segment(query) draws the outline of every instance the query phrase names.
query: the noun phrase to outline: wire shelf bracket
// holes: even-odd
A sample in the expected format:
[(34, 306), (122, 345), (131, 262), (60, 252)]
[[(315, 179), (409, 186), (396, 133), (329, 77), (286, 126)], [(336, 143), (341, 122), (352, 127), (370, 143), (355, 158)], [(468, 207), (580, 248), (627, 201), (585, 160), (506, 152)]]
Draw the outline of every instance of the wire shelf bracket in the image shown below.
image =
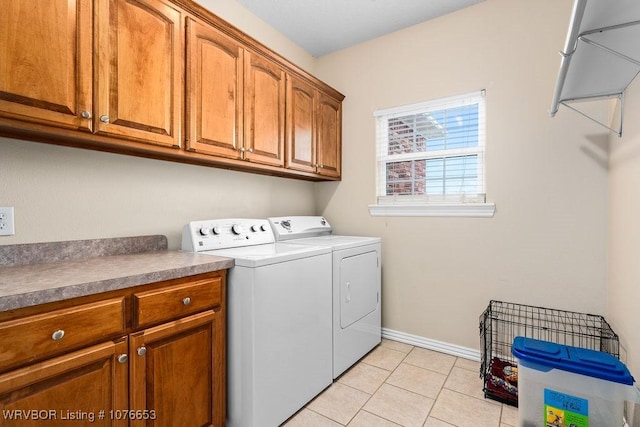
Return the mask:
[[(603, 0), (575, 0), (564, 49), (560, 52), (561, 62), (549, 116), (554, 117), (562, 104), (622, 137), (624, 109), (624, 92), (640, 71), (640, 44), (636, 42), (640, 37), (640, 3), (635, 0), (621, 0), (614, 2)], [(607, 99), (618, 98), (620, 109), (619, 121), (616, 129), (571, 105), (580, 101)]]

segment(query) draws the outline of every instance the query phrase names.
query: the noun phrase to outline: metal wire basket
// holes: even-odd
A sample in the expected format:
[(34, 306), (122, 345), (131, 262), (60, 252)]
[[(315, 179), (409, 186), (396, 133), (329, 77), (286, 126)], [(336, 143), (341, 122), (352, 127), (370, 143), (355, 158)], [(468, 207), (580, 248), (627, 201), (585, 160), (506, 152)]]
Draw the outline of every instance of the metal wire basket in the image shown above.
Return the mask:
[(606, 352), (619, 358), (619, 339), (605, 319), (601, 316), (492, 300), (480, 317), (481, 362), (480, 375), (483, 380), (485, 397), (515, 406), (518, 404), (517, 389), (517, 359), (510, 353), (513, 340), (517, 335), (561, 344)]

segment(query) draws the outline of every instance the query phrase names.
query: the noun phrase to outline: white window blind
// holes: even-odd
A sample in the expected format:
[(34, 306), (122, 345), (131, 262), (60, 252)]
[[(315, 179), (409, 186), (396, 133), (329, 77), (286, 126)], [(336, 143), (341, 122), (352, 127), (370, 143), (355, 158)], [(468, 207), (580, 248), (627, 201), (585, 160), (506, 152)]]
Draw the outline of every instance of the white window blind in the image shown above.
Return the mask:
[(485, 151), (485, 90), (473, 93), (377, 111), (374, 113), (377, 127), (377, 196), (379, 205), (408, 204), (454, 204), (485, 203), (484, 155)]

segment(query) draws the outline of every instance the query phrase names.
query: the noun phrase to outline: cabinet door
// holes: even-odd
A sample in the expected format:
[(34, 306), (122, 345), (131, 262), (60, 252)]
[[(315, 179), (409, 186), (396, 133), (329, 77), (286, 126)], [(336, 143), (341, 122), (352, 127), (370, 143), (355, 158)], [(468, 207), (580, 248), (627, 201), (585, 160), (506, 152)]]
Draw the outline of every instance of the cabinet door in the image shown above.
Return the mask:
[(316, 135), (314, 131), (315, 127), (315, 98), (316, 90), (309, 84), (292, 76), (287, 76), (287, 101), (286, 105), (287, 139), (286, 149), (287, 153), (287, 158), (286, 167), (288, 168), (312, 173), (316, 171), (315, 151)]
[(98, 62), (96, 83), (97, 91), (96, 123), (98, 132), (165, 146), (179, 147), (181, 143), (183, 76), (184, 53), (180, 11), (160, 0), (97, 0), (96, 28)]
[(116, 343), (110, 342), (94, 346), (24, 368), (0, 375), (0, 411), (7, 425), (18, 427), (24, 426), (63, 425), (69, 424), (107, 426), (127, 426), (128, 421), (119, 410), (126, 410), (128, 406), (128, 381), (126, 357), (120, 364), (118, 356), (127, 355), (127, 340), (124, 338)]
[(0, 17), (0, 116), (64, 127), (91, 130), (92, 96), (91, 92), (92, 72), (92, 45), (91, 0), (51, 0), (35, 3), (31, 0), (6, 0), (2, 2)]
[(244, 141), (244, 158), (253, 162), (278, 166), (284, 166), (285, 89), (286, 83), (284, 70), (276, 64), (257, 54), (245, 51), (245, 62)]
[(318, 97), (317, 126), (317, 152), (318, 174), (336, 178), (340, 178), (341, 174), (341, 132), (342, 128), (341, 119), (342, 114), (341, 107), (341, 102), (321, 92)]
[(243, 63), (243, 50), (237, 42), (215, 29), (188, 18), (187, 23), (187, 104), (186, 148), (191, 151), (232, 158), (239, 158), (242, 145)]
[(225, 422), (225, 359), (224, 310), (216, 312), (208, 311), (145, 330), (131, 335), (131, 355), (130, 372), (132, 409), (143, 409), (154, 410), (157, 416), (155, 420), (132, 420), (131, 426), (153, 425), (154, 427), (195, 426), (223, 426)]

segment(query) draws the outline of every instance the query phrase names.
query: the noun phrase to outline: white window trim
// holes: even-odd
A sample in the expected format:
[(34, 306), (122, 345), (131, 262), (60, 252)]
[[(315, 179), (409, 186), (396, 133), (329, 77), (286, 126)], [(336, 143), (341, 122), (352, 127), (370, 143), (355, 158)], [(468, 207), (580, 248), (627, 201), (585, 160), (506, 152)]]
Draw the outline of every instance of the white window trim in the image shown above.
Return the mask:
[[(393, 196), (377, 196), (378, 203), (369, 205), (368, 209), (371, 216), (383, 216), (414, 217), (418, 216), (433, 217), (479, 217), (484, 218), (493, 217), (495, 213), (495, 203), (480, 202), (476, 200), (465, 201), (463, 196), (453, 200), (444, 200), (440, 203), (426, 200), (428, 198), (414, 197), (404, 197), (400, 200), (396, 200)], [(435, 100), (409, 105), (374, 111), (376, 119), (381, 116), (393, 114), (400, 114), (423, 109), (446, 108), (446, 103), (441, 100)], [(478, 153), (484, 156), (485, 137), (483, 133), (480, 142), (481, 146), (455, 150), (445, 150), (447, 156), (470, 154)], [(447, 98), (447, 102), (454, 103), (478, 96), (485, 97), (485, 90)], [(410, 160), (416, 157), (424, 158), (424, 153), (409, 153), (401, 155), (394, 155), (393, 159), (404, 160)], [(380, 163), (387, 161), (392, 156), (379, 156), (377, 160), (376, 174), (380, 174)], [(442, 157), (445, 152), (435, 151), (428, 155), (435, 157)], [(483, 106), (480, 112), (483, 122), (486, 122), (485, 117), (486, 112)], [(484, 168), (482, 168), (482, 187), (485, 188)], [(377, 194), (384, 194), (384, 188), (377, 188)], [(385, 185), (382, 180), (376, 179), (377, 185), (381, 186)], [(382, 122), (384, 123), (377, 126), (386, 126), (386, 122)], [(384, 132), (384, 128), (377, 131)]]
[(495, 203), (470, 203), (466, 204), (456, 203), (450, 203), (448, 204), (405, 204), (401, 205), (381, 204), (373, 204), (368, 206), (370, 215), (374, 216), (393, 217), (391, 216), (404, 217), (416, 217), (420, 216), (429, 217), (477, 217), (486, 218), (493, 217), (495, 213)]

